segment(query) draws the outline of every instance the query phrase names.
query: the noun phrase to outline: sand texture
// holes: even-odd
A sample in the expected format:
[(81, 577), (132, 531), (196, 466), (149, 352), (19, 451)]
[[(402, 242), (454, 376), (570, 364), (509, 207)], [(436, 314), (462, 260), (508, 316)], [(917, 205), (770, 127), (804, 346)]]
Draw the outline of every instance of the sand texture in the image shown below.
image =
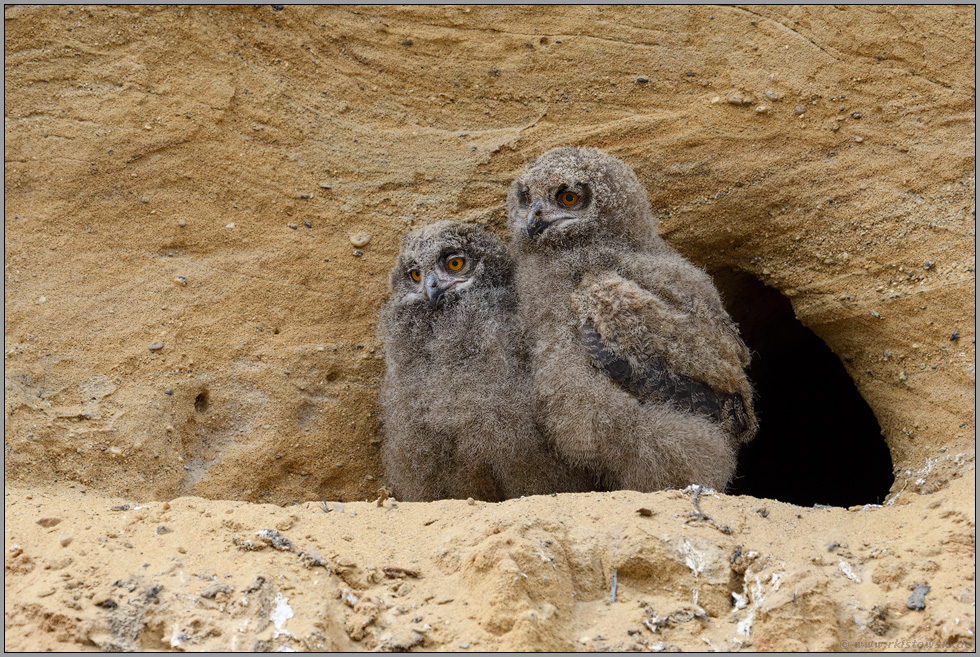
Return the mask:
[[(4, 297), (5, 649), (10, 650), (424, 649), (429, 650), (974, 650), (975, 616), (975, 15), (973, 7), (247, 7), (5, 7), (5, 138)], [(385, 357), (375, 327), (403, 232), (439, 219), (469, 220), (504, 236), (506, 187), (525, 164), (550, 147), (596, 145), (629, 163), (647, 188), (666, 241), (712, 274), (747, 273), (787, 298), (797, 319), (830, 347), (875, 415), (894, 465), (895, 482), (881, 506), (806, 508), (768, 499), (704, 493), (698, 502), (710, 520), (693, 516), (696, 491), (616, 492), (526, 498), (499, 503), (384, 501), (377, 397)], [(812, 413), (834, 434), (834, 408)]]

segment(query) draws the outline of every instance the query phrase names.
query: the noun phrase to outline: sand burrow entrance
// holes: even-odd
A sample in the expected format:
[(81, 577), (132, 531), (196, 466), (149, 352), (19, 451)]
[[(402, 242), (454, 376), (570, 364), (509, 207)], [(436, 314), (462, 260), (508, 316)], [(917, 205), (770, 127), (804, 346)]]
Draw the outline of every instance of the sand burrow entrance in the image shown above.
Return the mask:
[(760, 432), (740, 453), (737, 474), (728, 492), (775, 499), (803, 506), (818, 504), (841, 506), (882, 503), (894, 480), (891, 456), (873, 412), (860, 394), (839, 359), (829, 347), (795, 317), (790, 300), (749, 274), (730, 270), (721, 270), (713, 274), (731, 317), (738, 323), (745, 342), (754, 354), (748, 373), (757, 391), (756, 409), (760, 419)]

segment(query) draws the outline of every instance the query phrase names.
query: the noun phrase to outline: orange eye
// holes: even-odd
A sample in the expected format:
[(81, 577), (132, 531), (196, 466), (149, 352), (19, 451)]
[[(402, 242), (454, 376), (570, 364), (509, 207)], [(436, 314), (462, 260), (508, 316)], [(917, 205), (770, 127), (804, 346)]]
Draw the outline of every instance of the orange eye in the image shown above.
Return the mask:
[(465, 264), (465, 258), (460, 256), (456, 256), (451, 258), (447, 261), (447, 265), (450, 270), (455, 272), (461, 270)]
[(579, 201), (580, 197), (579, 195), (569, 191), (566, 191), (559, 194), (559, 202), (564, 205), (568, 207), (575, 205)]
[(421, 274), (418, 269), (412, 268), (408, 273), (411, 279), (416, 282), (421, 282)]

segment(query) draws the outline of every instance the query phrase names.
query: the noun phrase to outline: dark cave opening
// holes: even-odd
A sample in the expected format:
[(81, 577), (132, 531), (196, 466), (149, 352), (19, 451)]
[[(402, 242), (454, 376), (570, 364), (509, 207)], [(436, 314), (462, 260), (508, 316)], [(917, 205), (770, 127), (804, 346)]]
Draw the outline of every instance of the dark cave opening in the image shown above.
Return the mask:
[(729, 313), (738, 324), (744, 341), (753, 353), (748, 373), (756, 389), (756, 409), (760, 422), (759, 434), (740, 451), (736, 475), (727, 493), (774, 499), (802, 506), (824, 505), (847, 506), (882, 503), (894, 480), (892, 459), (875, 417), (838, 358), (825, 343), (796, 318), (789, 300), (748, 273), (722, 270), (713, 274)]

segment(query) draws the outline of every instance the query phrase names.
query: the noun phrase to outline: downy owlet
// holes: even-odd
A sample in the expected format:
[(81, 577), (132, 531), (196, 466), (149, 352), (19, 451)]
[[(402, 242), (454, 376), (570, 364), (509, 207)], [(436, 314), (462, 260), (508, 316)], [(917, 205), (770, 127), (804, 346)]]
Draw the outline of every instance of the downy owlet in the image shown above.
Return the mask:
[(499, 239), (474, 226), (443, 221), (406, 235), (390, 280), (390, 297), (381, 311), (380, 331), (384, 341), (386, 368), (381, 395), (384, 438), (382, 455), (386, 476), (397, 498), (407, 501), (426, 501), (444, 498), (474, 498), (493, 501), (524, 495), (590, 490), (595, 482), (581, 471), (574, 470), (550, 450), (535, 424), (527, 348), (512, 282), (512, 263), (507, 248)]
[(595, 148), (560, 148), (546, 152), (517, 178), (510, 190), (508, 206), (520, 309), (531, 342), (533, 386), (538, 424), (559, 455), (594, 474), (604, 488), (649, 491), (701, 483), (723, 491), (733, 474), (738, 446), (754, 437), (757, 429), (752, 390), (745, 373), (750, 357), (709, 276), (666, 244), (660, 236), (646, 193), (632, 170), (621, 161)]

